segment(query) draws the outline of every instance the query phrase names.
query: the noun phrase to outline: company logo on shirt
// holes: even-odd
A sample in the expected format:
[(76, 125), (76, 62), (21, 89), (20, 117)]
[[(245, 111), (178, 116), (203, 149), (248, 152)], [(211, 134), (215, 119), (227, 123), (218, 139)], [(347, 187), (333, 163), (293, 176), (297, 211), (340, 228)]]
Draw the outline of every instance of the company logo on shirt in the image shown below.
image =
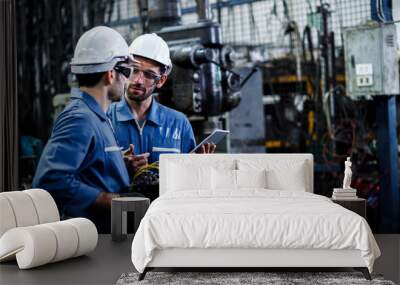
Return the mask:
[(168, 138), (170, 137), (175, 140), (180, 140), (181, 138), (181, 131), (177, 128), (171, 128), (169, 127), (165, 128), (165, 133), (163, 127), (159, 127), (159, 129), (160, 135), (166, 138)]

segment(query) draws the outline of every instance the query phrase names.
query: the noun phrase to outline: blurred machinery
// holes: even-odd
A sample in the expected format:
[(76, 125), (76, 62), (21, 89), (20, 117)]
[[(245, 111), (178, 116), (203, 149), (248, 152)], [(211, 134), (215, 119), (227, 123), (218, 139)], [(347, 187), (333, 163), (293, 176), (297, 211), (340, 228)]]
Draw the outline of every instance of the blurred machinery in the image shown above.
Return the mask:
[(168, 43), (170, 47), (172, 60), (174, 64), (171, 76), (170, 87), (172, 89), (170, 101), (175, 108), (188, 114), (193, 114), (205, 116), (216, 116), (232, 109), (238, 105), (240, 101), (240, 76), (231, 70), (233, 64), (231, 56), (232, 50), (228, 47), (221, 44), (221, 33), (219, 24), (206, 20), (189, 26), (182, 26), (166, 28), (158, 32)]
[(187, 25), (181, 25), (180, 1), (161, 1), (150, 0), (141, 2), (141, 19), (146, 32), (155, 32), (163, 38), (169, 45), (173, 64), (173, 68), (166, 85), (159, 91), (158, 100), (162, 103), (189, 115), (202, 116), (199, 127), (194, 122), (195, 133), (201, 136), (209, 133), (215, 128), (226, 128), (220, 116), (238, 106), (241, 99), (240, 89), (247, 79), (241, 80), (240, 75), (233, 70), (233, 49), (226, 45), (223, 45), (220, 24), (211, 20), (211, 13), (208, 1), (197, 1), (198, 22)]
[(239, 67), (234, 70), (243, 76), (245, 76), (254, 72), (245, 85), (241, 89), (242, 94), (243, 94), (240, 105), (227, 114), (228, 120), (228, 124), (230, 132), (230, 152), (235, 153), (263, 153), (266, 151), (265, 144), (265, 139), (264, 110), (262, 102), (263, 98), (262, 72), (257, 69), (255, 70), (251, 67)]
[[(377, 148), (378, 164), (380, 177), (379, 182), (381, 189), (378, 198), (380, 205), (386, 205), (379, 208), (380, 223), (378, 228), (380, 232), (400, 232), (400, 211), (399, 207), (400, 201), (398, 166), (398, 145), (397, 134), (396, 95), (400, 95), (399, 82), (398, 45), (396, 27), (394, 23), (386, 23), (371, 22), (361, 26), (345, 29), (345, 46), (346, 80), (347, 94), (356, 100), (362, 97), (372, 98), (375, 109), (375, 121), (376, 127), (375, 131)], [(385, 14), (384, 17), (376, 17), (381, 22), (385, 18)]]
[[(374, 231), (385, 232), (398, 232), (400, 217), (398, 206), (400, 202), (398, 183), (398, 166), (396, 102), (395, 95), (399, 94), (399, 76), (398, 51), (395, 25), (390, 23), (380, 23), (374, 22), (342, 30), (343, 36), (343, 48), (335, 47), (334, 34), (328, 24), (331, 13), (328, 5), (324, 4), (308, 15), (309, 21), (303, 32), (302, 45), (298, 45), (298, 30), (295, 23), (288, 18), (285, 24), (284, 34), (290, 38), (290, 52), (283, 57), (268, 60), (260, 64), (264, 78), (264, 100), (266, 135), (266, 146), (269, 152), (310, 152), (314, 154), (315, 166), (315, 184), (319, 186), (316, 192), (323, 195), (330, 196), (333, 187), (337, 187), (343, 172), (343, 161), (346, 156), (352, 156), (354, 176), (353, 187), (357, 188), (360, 196), (368, 199), (368, 219)], [(311, 27), (317, 32), (318, 45), (314, 47), (310, 31)], [(298, 54), (303, 54), (299, 65)], [(385, 17), (390, 22), (390, 14)]]
[[(285, 37), (289, 38), (290, 49), (286, 56), (265, 61), (259, 66), (263, 69), (264, 83), (264, 100), (267, 135), (265, 145), (269, 151), (282, 152), (299, 152), (308, 151), (316, 154), (317, 164), (326, 165), (322, 146), (318, 142), (324, 137), (332, 138), (334, 136), (337, 113), (336, 106), (341, 102), (336, 102), (344, 92), (344, 66), (342, 54), (335, 55), (334, 33), (330, 24), (331, 13), (329, 4), (318, 5), (315, 12), (311, 12), (307, 15), (308, 23), (301, 34), (298, 25), (290, 16), (288, 12), (285, 13), (285, 20), (282, 28)], [(312, 31), (317, 31), (318, 45), (313, 42)], [(336, 143), (331, 143), (330, 150), (336, 152)], [(334, 165), (325, 170), (331, 171), (333, 167), (339, 169)]]

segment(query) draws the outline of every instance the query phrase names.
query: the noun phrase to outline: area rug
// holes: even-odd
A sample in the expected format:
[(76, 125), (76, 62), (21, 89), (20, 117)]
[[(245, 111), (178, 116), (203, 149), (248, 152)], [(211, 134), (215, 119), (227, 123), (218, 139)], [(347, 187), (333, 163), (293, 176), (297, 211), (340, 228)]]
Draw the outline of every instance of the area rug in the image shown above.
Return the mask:
[(331, 285), (353, 285), (364, 284), (395, 285), (393, 281), (384, 280), (381, 275), (372, 275), (373, 281), (366, 280), (361, 272), (148, 272), (144, 280), (138, 281), (139, 273), (130, 273), (122, 274), (116, 284), (119, 285), (154, 284), (161, 285), (165, 284), (174, 285), (199, 284), (228, 285), (266, 284), (277, 285), (318, 284)]

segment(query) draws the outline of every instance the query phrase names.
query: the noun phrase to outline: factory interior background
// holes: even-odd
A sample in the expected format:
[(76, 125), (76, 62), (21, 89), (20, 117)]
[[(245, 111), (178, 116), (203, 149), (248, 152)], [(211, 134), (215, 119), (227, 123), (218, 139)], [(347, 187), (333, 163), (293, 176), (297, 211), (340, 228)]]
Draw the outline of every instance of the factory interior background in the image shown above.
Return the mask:
[[(399, 192), (397, 158), (399, 100), (392, 96), (371, 96), (372, 92), (361, 94), (346, 88), (346, 65), (350, 61), (345, 54), (345, 31), (360, 26), (373, 19), (391, 21), (400, 13), (396, 6), (385, 10), (384, 20), (380, 11), (376, 11), (370, 0), (336, 0), (328, 1), (306, 0), (291, 1), (285, 0), (243, 1), (211, 1), (210, 17), (219, 24), (222, 36), (213, 43), (196, 44), (220, 54), (217, 64), (210, 63), (202, 76), (214, 93), (206, 97), (203, 86), (197, 99), (193, 99), (194, 82), (193, 75), (200, 69), (177, 54), (174, 72), (158, 95), (159, 101), (186, 114), (193, 126), (198, 142), (216, 127), (230, 129), (230, 137), (222, 144), (218, 145), (217, 152), (246, 153), (312, 153), (314, 157), (314, 181), (316, 193), (330, 197), (334, 187), (340, 186), (343, 176), (345, 158), (351, 156), (353, 163), (353, 187), (357, 189), (359, 196), (367, 199), (367, 216), (373, 231), (399, 231), (399, 220), (395, 229), (390, 226), (396, 223), (390, 215), (398, 215)], [(162, 28), (179, 25), (180, 31), (159, 33), (165, 40), (177, 38), (190, 47), (192, 34), (184, 32), (199, 20), (195, 1), (132, 1), (126, 0), (104, 1), (45, 1), (35, 2), (19, 0), (14, 8), (16, 20), (15, 38), (10, 47), (7, 60), (15, 62), (9, 68), (15, 73), (17, 85), (9, 84), (10, 90), (17, 89), (18, 98), (2, 97), (3, 132), (10, 135), (2, 143), (2, 155), (11, 158), (4, 168), (7, 174), (1, 182), (11, 188), (29, 188), (42, 150), (51, 132), (54, 120), (67, 103), (74, 84), (69, 65), (77, 40), (84, 31), (96, 25), (107, 25), (119, 31), (128, 42), (144, 32), (158, 32)], [(206, 26), (198, 32), (205, 34), (216, 27)], [(382, 216), (389, 216), (388, 225), (383, 225)], [(379, 58), (385, 54), (373, 54)], [(390, 207), (390, 201), (398, 203)]]
[[(1, 141), (1, 170), (0, 189), (29, 189), (41, 154), (51, 133), (54, 121), (70, 100), (71, 90), (77, 87), (69, 65), (77, 42), (82, 33), (95, 26), (106, 25), (118, 31), (128, 43), (143, 33), (155, 32), (169, 44), (174, 68), (165, 86), (157, 91), (156, 97), (159, 102), (185, 114), (193, 127), (197, 143), (217, 128), (229, 130), (231, 134), (217, 146), (216, 153), (311, 153), (314, 157), (314, 192), (331, 198), (334, 187), (342, 187), (345, 158), (351, 157), (353, 174), (352, 185), (358, 196), (367, 200), (367, 220), (373, 233), (400, 234), (399, 143), (399, 79), (400, 1), (359, 0), (211, 0), (206, 8), (200, 11), (197, 2), (202, 3), (209, 1), (183, 0), (179, 1), (105, 0), (37, 1), (17, 0), (0, 2), (7, 11), (2, 17), (2, 56), (0, 81)], [(367, 59), (381, 67), (381, 71), (355, 70), (354, 65)], [(377, 36), (379, 45), (370, 44)], [(349, 53), (360, 50), (359, 56)], [(356, 33), (364, 29), (362, 36)]]

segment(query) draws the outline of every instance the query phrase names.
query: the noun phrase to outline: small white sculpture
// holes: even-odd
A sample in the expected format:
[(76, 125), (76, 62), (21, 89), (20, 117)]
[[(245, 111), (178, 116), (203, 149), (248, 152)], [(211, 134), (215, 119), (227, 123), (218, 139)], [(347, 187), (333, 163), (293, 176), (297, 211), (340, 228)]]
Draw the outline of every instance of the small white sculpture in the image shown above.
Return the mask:
[(347, 160), (345, 162), (345, 169), (344, 174), (343, 187), (341, 188), (346, 189), (353, 189), (350, 187), (352, 175), (351, 165), (352, 167), (352, 162), (350, 161), (350, 157), (347, 157)]

